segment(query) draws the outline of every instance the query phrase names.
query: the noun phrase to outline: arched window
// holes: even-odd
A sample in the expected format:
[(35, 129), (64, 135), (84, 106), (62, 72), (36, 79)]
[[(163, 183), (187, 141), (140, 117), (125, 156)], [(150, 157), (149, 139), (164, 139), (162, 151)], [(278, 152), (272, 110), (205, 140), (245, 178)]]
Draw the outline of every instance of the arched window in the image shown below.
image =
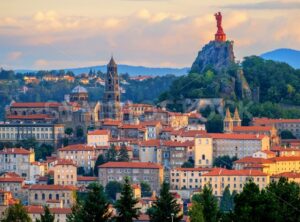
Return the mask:
[(59, 200), (59, 194), (56, 194), (56, 200)]
[(52, 200), (52, 194), (49, 194), (49, 200)]
[(35, 200), (38, 200), (38, 194), (35, 194), (34, 197)]
[(202, 158), (202, 160), (205, 160), (205, 155), (203, 153)]
[(45, 195), (46, 194), (42, 193), (42, 200), (45, 200)]

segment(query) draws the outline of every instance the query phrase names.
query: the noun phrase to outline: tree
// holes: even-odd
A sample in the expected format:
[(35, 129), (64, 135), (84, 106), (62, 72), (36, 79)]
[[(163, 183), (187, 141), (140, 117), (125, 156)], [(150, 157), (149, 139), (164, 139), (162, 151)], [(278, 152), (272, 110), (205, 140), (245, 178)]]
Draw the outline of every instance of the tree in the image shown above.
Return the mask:
[(111, 145), (110, 149), (107, 151), (106, 156), (106, 161), (108, 162), (112, 162), (117, 161), (118, 157), (117, 152), (114, 145)]
[(47, 156), (51, 156), (52, 152), (53, 154), (54, 149), (55, 148), (51, 145), (43, 143), (39, 147), (35, 148), (35, 159), (39, 161), (40, 159), (45, 160)]
[(168, 222), (179, 222), (183, 215), (179, 212), (181, 212), (181, 208), (174, 197), (170, 192), (169, 190), (170, 188), (168, 183), (164, 182), (163, 181), (162, 187), (160, 191), (160, 195), (149, 210), (148, 211), (149, 216), (151, 222), (163, 222), (161, 221)]
[(291, 131), (286, 130), (282, 130), (284, 131), (281, 131), (280, 135), (281, 139), (296, 139), (296, 138)]
[(48, 206), (44, 206), (44, 214), (42, 214), (40, 215), (40, 219), (36, 219), (36, 222), (54, 222), (55, 218), (55, 216), (53, 214), (52, 215)]
[(225, 189), (224, 189), (222, 197), (220, 203), (220, 211), (226, 213), (231, 212), (229, 211), (233, 211), (234, 205), (234, 197), (233, 195), (235, 194), (231, 194), (228, 186), (227, 185)]
[(3, 217), (1, 221), (2, 222), (31, 222), (31, 219), (28, 214), (26, 210), (23, 206), (24, 205), (19, 204), (15, 204), (15, 205), (10, 206), (6, 209)]
[(65, 131), (65, 135), (66, 133), (69, 137), (73, 132), (73, 128), (66, 128)]
[(141, 193), (142, 197), (148, 197), (152, 195), (150, 194), (152, 194), (150, 185), (146, 182), (142, 181), (140, 184), (141, 188)]
[(72, 209), (72, 214), (68, 216), (68, 222), (104, 222), (108, 221), (109, 218), (111, 218), (111, 212), (109, 207), (109, 203), (106, 198), (104, 192), (103, 188), (100, 184), (96, 183), (92, 183), (87, 187), (88, 191), (88, 193), (86, 198), (83, 202), (77, 201), (77, 203)]
[(215, 222), (217, 221), (218, 207), (218, 203), (216, 197), (213, 195), (211, 186), (209, 185), (205, 185), (201, 193), (199, 194), (194, 195), (192, 198), (192, 200), (197, 202), (201, 204), (203, 207), (203, 214), (205, 221), (206, 222)]
[(129, 161), (129, 157), (127, 149), (125, 144), (122, 144), (120, 150), (118, 157), (118, 161), (123, 162), (127, 162)]
[(85, 172), (84, 167), (81, 166), (77, 168), (77, 175), (84, 175)]
[(76, 130), (76, 137), (79, 138), (83, 137), (84, 133), (83, 129), (80, 127), (79, 126)]
[(181, 167), (184, 168), (194, 168), (194, 161), (191, 157), (187, 160), (189, 161), (184, 162)]
[(105, 163), (107, 161), (103, 158), (105, 157), (101, 154), (97, 157), (96, 163), (95, 161), (94, 171), (94, 175), (97, 176), (98, 176), (98, 166), (99, 166)]
[(133, 218), (138, 219), (140, 212), (139, 213), (139, 208), (135, 207), (138, 202), (138, 201), (134, 196), (131, 184), (128, 177), (125, 177), (120, 199), (116, 201), (115, 206), (115, 207), (117, 211), (116, 221), (119, 222), (132, 222)]
[(116, 199), (116, 194), (121, 192), (123, 186), (122, 183), (115, 181), (111, 181), (106, 184), (105, 191), (108, 197), (114, 200)]
[(212, 133), (219, 133), (223, 132), (223, 119), (221, 115), (220, 114), (216, 114), (214, 115), (209, 119), (208, 120), (206, 124), (206, 126), (207, 132)]
[(188, 211), (188, 215), (190, 216), (190, 221), (193, 222), (204, 222), (203, 210), (203, 206), (199, 203), (195, 201), (193, 201), (191, 206)]
[(233, 165), (233, 162), (237, 160), (237, 157), (233, 157), (231, 158), (230, 156), (226, 155), (222, 156), (220, 156), (215, 158), (213, 164), (213, 166), (220, 167), (225, 167), (227, 169), (232, 169)]

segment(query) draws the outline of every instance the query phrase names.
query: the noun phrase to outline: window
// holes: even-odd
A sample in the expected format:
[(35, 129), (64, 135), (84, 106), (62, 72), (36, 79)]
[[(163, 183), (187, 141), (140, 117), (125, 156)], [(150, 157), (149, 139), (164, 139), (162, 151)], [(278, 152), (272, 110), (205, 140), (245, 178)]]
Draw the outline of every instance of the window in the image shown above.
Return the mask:
[(38, 194), (35, 194), (34, 197), (35, 200), (38, 200)]
[(205, 160), (205, 155), (203, 153), (202, 158), (202, 160)]
[(42, 200), (45, 200), (45, 195), (46, 194), (42, 193)]
[(52, 194), (49, 194), (49, 200), (52, 200)]
[(56, 200), (59, 200), (59, 194), (56, 194)]

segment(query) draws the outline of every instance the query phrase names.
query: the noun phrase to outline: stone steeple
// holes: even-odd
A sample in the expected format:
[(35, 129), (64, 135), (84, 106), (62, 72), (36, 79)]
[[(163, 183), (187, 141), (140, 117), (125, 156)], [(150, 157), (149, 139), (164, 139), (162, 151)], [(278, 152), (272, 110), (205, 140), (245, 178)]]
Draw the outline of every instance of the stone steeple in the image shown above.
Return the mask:
[(234, 127), (239, 126), (241, 126), (241, 121), (237, 107), (236, 106), (234, 113), (233, 121), (233, 125)]
[(105, 89), (102, 101), (101, 115), (100, 115), (102, 119), (108, 118), (113, 119), (121, 119), (121, 113), (120, 96), (119, 79), (117, 69), (117, 65), (112, 56), (107, 66), (107, 72), (105, 80)]
[(232, 132), (233, 130), (233, 120), (231, 116), (231, 114), (229, 108), (227, 108), (226, 111), (226, 115), (223, 122), (224, 124), (224, 132)]

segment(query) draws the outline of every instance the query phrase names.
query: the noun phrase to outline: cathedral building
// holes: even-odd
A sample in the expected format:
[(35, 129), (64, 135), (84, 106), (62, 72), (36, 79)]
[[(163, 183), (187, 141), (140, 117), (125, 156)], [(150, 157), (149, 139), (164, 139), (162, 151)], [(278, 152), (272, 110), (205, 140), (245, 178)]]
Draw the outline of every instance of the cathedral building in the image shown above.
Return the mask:
[(227, 108), (226, 111), (226, 115), (223, 122), (224, 124), (224, 131), (225, 133), (229, 133), (233, 132), (234, 127), (238, 127), (241, 126), (241, 121), (238, 111), (238, 110), (236, 107), (233, 118), (232, 119), (231, 114), (229, 108)]
[(119, 79), (117, 69), (117, 65), (112, 57), (107, 67), (107, 72), (105, 82), (105, 88), (103, 97), (102, 101), (101, 114), (101, 118), (104, 119), (116, 119), (120, 120), (121, 118), (120, 94)]

